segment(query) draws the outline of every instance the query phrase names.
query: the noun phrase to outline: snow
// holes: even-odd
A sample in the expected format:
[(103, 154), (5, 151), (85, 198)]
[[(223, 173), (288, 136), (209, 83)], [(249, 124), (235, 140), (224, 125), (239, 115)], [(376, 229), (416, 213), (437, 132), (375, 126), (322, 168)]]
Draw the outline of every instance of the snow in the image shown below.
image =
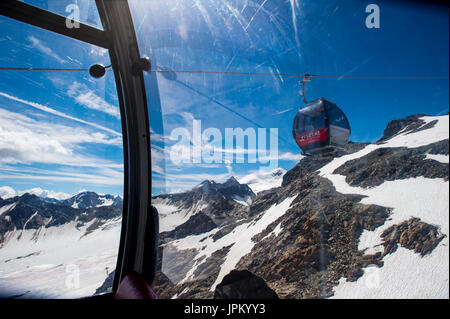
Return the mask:
[(443, 163), (449, 164), (449, 157), (448, 155), (432, 154), (427, 154), (426, 157), (426, 159), (429, 159), (437, 161)]
[(24, 224), (23, 228), (23, 232), (25, 230), (27, 225), (38, 213), (37, 210), (33, 215), (32, 214)]
[[(384, 257), (384, 266), (380, 268), (374, 266), (365, 268), (363, 276), (359, 278), (356, 282), (347, 282), (345, 279), (341, 278), (338, 286), (334, 289), (335, 293), (334, 298), (340, 299), (349, 298), (403, 299), (407, 298), (416, 299), (449, 299), (448, 264), (448, 247), (441, 244), (434, 250), (432, 254), (423, 257), (406, 248), (399, 247), (395, 253)], [(446, 275), (443, 270), (444, 266), (438, 266), (447, 260)]]
[(264, 240), (267, 238), (268, 238), (273, 235), (276, 237), (280, 234), (282, 230), (281, 223), (279, 223), (274, 229), (273, 231), (268, 234), (263, 238), (261, 239)]
[(280, 234), (282, 230), (281, 224), (282, 223), (278, 224), (272, 232), (271, 234), (273, 234), (277, 237)]
[(282, 183), (283, 177), (286, 172), (283, 168), (279, 168), (270, 172), (257, 171), (242, 177), (238, 179), (240, 184), (247, 184), (252, 190), (256, 194), (269, 189), (280, 187)]
[(180, 295), (184, 295), (183, 294), (188, 292), (190, 289), (188, 287), (184, 288), (181, 292), (177, 292), (176, 294), (171, 297), (171, 299), (177, 299)]
[(177, 207), (172, 205), (160, 203), (158, 204), (152, 203), (155, 208), (157, 209), (159, 217), (159, 231), (161, 232), (170, 231), (174, 229), (188, 220), (189, 218), (188, 216), (180, 212), (180, 209)]
[(352, 297), (363, 298), (367, 297), (374, 298), (449, 298), (449, 252), (448, 248), (449, 220), (449, 183), (439, 179), (427, 179), (419, 176), (419, 178), (387, 182), (366, 192), (367, 197), (360, 202), (367, 204), (371, 203), (394, 208), (389, 220), (382, 226), (373, 231), (364, 231), (360, 239), (359, 250), (367, 249), (366, 254), (370, 254), (381, 250), (381, 233), (392, 225), (397, 224), (412, 217), (416, 217), (427, 223), (439, 226), (442, 233), (447, 235), (429, 256), (422, 257), (410, 250), (399, 247), (395, 253), (384, 258), (385, 265), (376, 272), (380, 278), (380, 286), (368, 289), (366, 282), (374, 275), (365, 273), (356, 283), (348, 283), (341, 280), (340, 285), (335, 288), (335, 298), (348, 298)]
[(280, 234), (282, 230), (281, 224), (282, 223), (278, 224), (275, 228), (270, 234), (271, 236), (272, 234), (276, 237)]
[[(363, 149), (357, 152), (337, 158), (323, 167), (320, 171), (321, 176), (327, 177), (332, 177), (333, 171), (348, 161), (362, 157), (380, 148), (387, 148), (402, 147), (415, 148), (428, 145), (437, 142), (444, 140), (449, 138), (449, 131), (448, 127), (449, 123), (449, 116), (425, 117), (419, 118), (424, 121), (423, 126), (435, 120), (438, 121), (433, 128), (420, 131), (413, 133), (402, 133), (395, 136), (382, 144), (370, 144)], [(346, 184), (344, 180), (339, 182)]]
[(431, 144), (439, 141), (444, 140), (449, 138), (449, 115), (443, 116), (427, 116), (419, 118), (425, 122), (423, 126), (431, 122), (436, 120), (438, 122), (431, 129), (427, 129), (413, 133), (402, 133), (395, 136), (387, 141), (387, 143), (381, 144), (384, 147), (404, 147), (415, 148)]
[(0, 207), (0, 216), (7, 213), (12, 210), (16, 206), (17, 202), (14, 202), (14, 203)]
[(250, 206), (252, 202), (252, 200), (250, 196), (246, 195), (245, 197), (240, 197), (242, 196), (235, 195), (234, 197), (233, 195), (233, 200), (240, 204), (241, 205), (246, 206)]
[[(373, 231), (364, 230), (359, 240), (358, 248), (368, 255), (383, 249), (380, 235), (383, 231), (412, 217), (420, 218), (424, 222), (438, 226), (446, 236), (432, 252), (424, 257), (400, 246), (397, 251), (384, 257), (384, 266), (380, 268), (372, 265), (364, 268), (364, 273), (356, 282), (348, 282), (342, 277), (334, 290), (334, 298), (449, 298), (449, 182), (439, 178), (433, 179), (421, 177), (390, 181), (371, 188), (354, 187), (347, 184), (344, 176), (332, 173), (349, 160), (360, 158), (379, 148), (392, 147), (402, 147), (415, 148), (431, 144), (448, 138), (449, 116), (421, 117), (425, 124), (438, 120), (433, 128), (413, 133), (403, 131), (382, 144), (372, 144), (355, 153), (337, 158), (318, 171), (320, 175), (330, 180), (338, 192), (346, 194), (360, 194), (366, 196), (360, 203), (378, 205), (392, 208), (392, 213), (386, 223)], [(37, 214), (33, 214), (22, 229), (6, 233), (4, 242), (0, 250), (0, 289), (11, 296), (20, 295), (24, 297), (75, 298), (92, 295), (108, 276), (107, 270), (115, 269), (122, 221), (118, 218), (84, 236), (88, 225), (77, 228), (77, 222), (72, 222), (56, 227), (33, 229), (24, 228)], [(295, 197), (291, 197), (271, 207), (256, 219), (238, 226), (228, 234), (214, 241), (212, 236), (220, 230), (216, 228), (209, 232), (173, 241), (165, 245), (181, 251), (195, 249), (194, 265), (184, 273), (181, 282), (192, 280), (195, 272), (213, 253), (225, 247), (231, 246), (220, 268), (218, 276), (210, 289), (214, 290), (223, 277), (236, 267), (241, 258), (250, 253), (256, 243), (251, 239), (284, 215), (291, 205)], [(172, 230), (206, 207), (207, 203), (201, 201), (188, 210), (171, 205), (169, 200), (157, 200), (153, 202), (159, 213), (161, 232)], [(271, 172), (255, 172), (239, 179), (240, 183), (249, 185), (255, 193), (281, 186), (284, 169)], [(449, 164), (449, 155), (428, 154), (427, 159)], [(0, 190), (0, 196), (16, 196), (17, 192), (8, 186), (2, 186)], [(5, 215), (15, 207), (16, 203), (0, 207), (0, 216)], [(267, 236), (278, 236), (283, 229), (279, 223)], [(235, 196), (234, 200), (245, 206), (250, 205), (249, 199)], [(114, 201), (104, 198), (101, 206), (109, 206)], [(166, 265), (172, 261), (163, 259), (163, 273)], [(73, 207), (78, 209), (78, 203), (74, 202)], [(44, 190), (34, 189), (35, 193)]]
[(157, 209), (159, 217), (159, 231), (161, 232), (170, 231), (174, 229), (178, 226), (186, 222), (192, 216), (196, 214), (207, 207), (206, 203), (201, 201), (197, 202), (191, 209), (182, 209), (170, 204), (170, 199), (156, 199), (152, 201), (152, 205)]
[[(286, 198), (283, 202), (274, 205), (266, 211), (260, 214), (260, 218), (238, 226), (232, 231), (214, 242), (212, 237), (219, 229), (214, 229), (208, 233), (194, 236), (189, 236), (185, 238), (168, 243), (179, 250), (196, 249), (198, 254), (194, 257), (195, 262), (194, 266), (188, 271), (185, 277), (181, 282), (185, 282), (192, 279), (195, 271), (203, 262), (215, 252), (225, 247), (232, 245), (226, 256), (224, 263), (220, 266), (220, 270), (217, 278), (209, 290), (214, 291), (215, 287), (222, 281), (223, 277), (233, 270), (241, 258), (251, 252), (255, 244), (252, 238), (266, 229), (269, 225), (277, 220), (286, 213), (295, 197)], [(163, 259), (163, 271), (166, 275), (171, 276), (164, 269), (164, 257)]]
[[(95, 206), (95, 207), (99, 207), (110, 206), (114, 204), (114, 198), (117, 198), (117, 196), (114, 197), (109, 199), (105, 197), (107, 196), (103, 194), (96, 194), (99, 195), (98, 198), (101, 202), (100, 204), (96, 205)], [(80, 194), (84, 194), (82, 193), (81, 193), (76, 196), (72, 205), (70, 206), (73, 208), (78, 209), (79, 207), (79, 205), (83, 198), (83, 195), (79, 196)]]
[[(333, 174), (334, 170), (350, 160), (360, 158), (379, 148), (386, 147), (404, 147), (415, 148), (437, 142), (448, 138), (448, 116), (439, 117), (422, 117), (426, 124), (437, 119), (437, 123), (433, 128), (410, 134), (406, 133), (401, 133), (381, 145), (369, 145), (360, 151), (349, 155), (337, 158), (318, 171), (320, 175), (330, 180), (338, 192), (346, 194), (359, 194), (367, 196), (360, 201), (364, 204), (374, 204), (394, 209), (385, 224), (372, 231), (363, 231), (359, 243), (358, 249), (365, 250), (365, 254), (372, 254), (378, 251), (382, 251), (380, 234), (385, 230), (393, 225), (398, 224), (412, 217), (420, 218), (423, 222), (438, 226), (445, 237), (431, 254), (424, 257), (400, 246), (394, 253), (384, 257), (384, 266), (380, 268), (371, 266), (364, 269), (364, 275), (355, 282), (348, 282), (342, 277), (338, 286), (334, 288), (334, 298), (449, 298), (449, 251), (448, 247), (449, 223), (449, 182), (439, 178), (431, 179), (420, 177), (401, 180), (387, 181), (380, 185), (372, 188), (352, 187), (346, 183), (345, 176)], [(429, 155), (434, 160), (443, 158)]]
[(102, 227), (83, 237), (88, 225), (76, 229), (76, 222), (72, 222), (56, 227), (12, 231), (7, 233), (4, 245), (0, 250), (0, 291), (11, 296), (21, 295), (25, 298), (35, 297), (56, 298), (77, 298), (92, 295), (98, 287), (102, 285), (107, 276), (106, 267), (110, 270), (115, 269), (121, 228), (121, 218), (112, 220)]
[(114, 200), (112, 199), (108, 199), (105, 197), (99, 199), (103, 201), (103, 203), (102, 204), (96, 205), (96, 207), (111, 206), (114, 202)]

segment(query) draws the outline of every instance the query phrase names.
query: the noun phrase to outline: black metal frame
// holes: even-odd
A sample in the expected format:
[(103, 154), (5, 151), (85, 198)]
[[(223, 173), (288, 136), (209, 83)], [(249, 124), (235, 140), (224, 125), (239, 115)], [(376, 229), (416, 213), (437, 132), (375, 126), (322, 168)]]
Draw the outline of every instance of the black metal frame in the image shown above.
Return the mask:
[(120, 106), (122, 123), (124, 154), (124, 198), (121, 237), (113, 288), (113, 292), (117, 290), (118, 284), (129, 272), (136, 272), (142, 275), (150, 285), (153, 281), (155, 270), (157, 249), (158, 221), (157, 211), (151, 207), (151, 157), (149, 120), (146, 93), (141, 60), (134, 27), (127, 0), (96, 0), (97, 8), (103, 25), (104, 31), (80, 23), (80, 27), (69, 29), (65, 25), (66, 18), (61, 16), (16, 0), (0, 0), (0, 14), (19, 21), (88, 43), (108, 49), (115, 78)]
[(104, 48), (109, 49), (111, 45), (110, 40), (106, 32), (79, 22), (79, 28), (67, 28), (66, 23), (66, 17), (61, 16), (50, 12), (16, 0), (0, 0), (0, 14), (19, 21), (63, 35)]
[(133, 23), (127, 0), (96, 0), (97, 5), (104, 29), (113, 41), (110, 50), (111, 63), (114, 71), (121, 109), (124, 135), (125, 157), (124, 205), (120, 245), (113, 290), (115, 291), (122, 278), (127, 274), (133, 271), (142, 275), (150, 284), (153, 280), (156, 260), (158, 225), (157, 226), (158, 217), (155, 210), (151, 208), (151, 163), (150, 134), (146, 92), (142, 69), (140, 69), (140, 55)]

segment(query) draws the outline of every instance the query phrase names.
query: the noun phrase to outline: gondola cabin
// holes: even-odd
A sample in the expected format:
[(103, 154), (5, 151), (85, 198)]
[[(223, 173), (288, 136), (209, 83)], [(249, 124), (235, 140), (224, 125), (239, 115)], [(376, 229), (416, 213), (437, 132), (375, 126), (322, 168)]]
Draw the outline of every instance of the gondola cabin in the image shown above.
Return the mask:
[(299, 110), (294, 120), (293, 127), (293, 135), (296, 142), (304, 154), (313, 154), (320, 153), (327, 150), (338, 148), (342, 148), (346, 146), (351, 132), (350, 126), (347, 118), (337, 105), (323, 98), (321, 98), (313, 102), (309, 103), (303, 108)]

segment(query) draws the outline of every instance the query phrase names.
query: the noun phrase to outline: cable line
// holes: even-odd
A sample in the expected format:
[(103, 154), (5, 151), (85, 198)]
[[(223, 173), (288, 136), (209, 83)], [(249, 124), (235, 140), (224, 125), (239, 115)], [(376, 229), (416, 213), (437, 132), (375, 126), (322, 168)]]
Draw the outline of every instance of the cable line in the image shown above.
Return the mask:
[(346, 78), (351, 79), (422, 79), (420, 80), (429, 79), (448, 79), (448, 76), (370, 76), (362, 75), (364, 76), (338, 75), (321, 75), (299, 74), (283, 74), (263, 73), (241, 72), (232, 72), (210, 71), (201, 71), (179, 70), (152, 70), (149, 72), (162, 73), (199, 74), (210, 75), (234, 75), (253, 76), (288, 77), (294, 77), (303, 78), (307, 77), (316, 78), (335, 78), (342, 79)]
[[(383, 76), (361, 75), (322, 75), (300, 74), (283, 74), (263, 73), (241, 72), (202, 71), (188, 70), (179, 70), (161, 69), (157, 70), (151, 70), (147, 72), (160, 73), (169, 78), (172, 73), (175, 77), (171, 80), (205, 98), (226, 110), (260, 128), (264, 128), (263, 126), (250, 119), (244, 115), (236, 111), (204, 93), (181, 81), (176, 79), (176, 74), (190, 74), (213, 75), (253, 76), (287, 77), (309, 79), (315, 78), (346, 79), (357, 79), (398, 80), (443, 80), (448, 79), (448, 76)], [(16, 67), (0, 67), (0, 71), (49, 71), (72, 72), (90, 72), (93, 67), (89, 69), (72, 69), (50, 68), (36, 68), (30, 67), (26, 68)], [(103, 67), (103, 73), (98, 76), (95, 76), (91, 73), (95, 77), (102, 77), (105, 71), (112, 71), (110, 64), (109, 66)], [(282, 141), (288, 144), (292, 144), (280, 136), (278, 136)]]
[[(211, 71), (185, 70), (151, 70), (147, 72), (160, 73), (169, 73), (192, 74), (215, 75), (227, 75), (250, 76), (287, 77), (303, 78), (306, 76), (310, 76), (311, 78), (350, 79), (375, 79), (386, 80), (384, 79), (403, 80), (409, 79), (416, 80), (441, 80), (448, 79), (448, 76), (400, 76), (378, 75), (320, 75), (298, 74), (281, 74), (265, 73), (243, 72), (233, 72)], [(86, 72), (90, 69), (69, 69), (55, 68), (11, 67), (0, 67), (0, 71), (49, 71)], [(104, 68), (111, 67), (108, 66)]]
[[(250, 119), (244, 115), (234, 110), (215, 99), (205, 94), (185, 83), (181, 81), (176, 79), (175, 82), (180, 85), (190, 90), (212, 102), (216, 104), (226, 110), (236, 115), (241, 118), (258, 127), (259, 128), (261, 128), (266, 129), (263, 126)], [(281, 140), (289, 145), (293, 144), (279, 135), (277, 133), (277, 137)]]

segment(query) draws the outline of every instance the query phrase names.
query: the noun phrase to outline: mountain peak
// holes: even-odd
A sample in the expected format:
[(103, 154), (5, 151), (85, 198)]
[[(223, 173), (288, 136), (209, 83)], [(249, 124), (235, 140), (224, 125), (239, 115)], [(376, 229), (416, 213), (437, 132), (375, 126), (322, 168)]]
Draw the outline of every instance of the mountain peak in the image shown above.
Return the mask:
[(77, 197), (89, 195), (94, 196), (101, 195), (91, 191), (83, 191), (74, 196)]
[(209, 180), (205, 180), (203, 181), (196, 186), (195, 185), (194, 189), (197, 188), (207, 187), (213, 184), (213, 182)]
[(227, 184), (240, 184), (236, 179), (234, 176), (232, 176), (224, 183)]
[(37, 195), (30, 193), (27, 192), (25, 193), (20, 196), (19, 195), (19, 199), (24, 200), (39, 200), (39, 197)]
[(420, 119), (421, 117), (428, 116), (424, 114), (416, 114), (412, 115), (399, 119), (391, 120), (387, 125), (383, 133), (383, 136), (376, 142), (382, 142), (387, 140), (399, 133), (406, 130), (413, 130), (418, 128), (424, 124)]

